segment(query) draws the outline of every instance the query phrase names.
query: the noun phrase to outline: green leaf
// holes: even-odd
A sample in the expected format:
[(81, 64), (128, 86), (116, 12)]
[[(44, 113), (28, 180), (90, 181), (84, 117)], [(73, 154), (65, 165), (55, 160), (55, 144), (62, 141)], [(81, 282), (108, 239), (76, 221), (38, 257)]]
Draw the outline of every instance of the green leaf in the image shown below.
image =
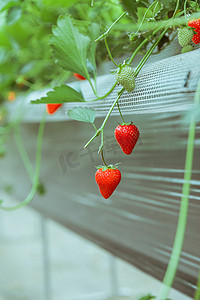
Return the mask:
[(8, 9), (8, 8), (20, 3), (20, 1), (18, 0), (0, 0), (0, 11), (4, 11), (4, 10)]
[(138, 7), (138, 21), (139, 23), (142, 22), (151, 20), (155, 18), (157, 14), (161, 11), (162, 7), (161, 3), (158, 2), (160, 1), (154, 1), (148, 8), (142, 7)]
[(56, 103), (75, 102), (83, 102), (84, 100), (82, 93), (77, 91), (70, 87), (64, 84), (63, 85), (55, 87), (53, 91), (48, 92), (46, 97), (42, 97), (41, 99), (34, 100), (30, 102), (34, 104), (45, 103)]
[(177, 1), (175, 0), (159, 0), (160, 3), (164, 5), (163, 6), (167, 9), (172, 10), (175, 8), (176, 4)]
[(14, 6), (10, 8), (9, 9), (6, 17), (6, 21), (8, 25), (12, 25), (13, 24), (21, 18), (21, 13), (22, 15), (21, 8), (20, 6)]
[(142, 297), (137, 300), (151, 300), (156, 298), (156, 297), (149, 294), (147, 295)]
[(79, 0), (56, 0), (57, 1), (53, 0), (43, 0), (44, 5), (49, 6), (56, 6), (65, 7), (69, 7), (71, 6)]
[(134, 0), (122, 0), (120, 1), (122, 5), (122, 6), (129, 14), (131, 16), (135, 19), (133, 20), (137, 20), (137, 4), (136, 2), (138, 1)]
[(53, 35), (51, 35), (50, 40), (54, 55), (58, 63), (63, 69), (80, 74), (86, 78), (88, 78), (87, 65), (87, 52), (90, 41), (89, 37), (87, 37), (79, 33), (78, 29), (73, 25), (71, 17), (68, 15), (64, 16), (60, 16), (58, 20), (57, 26), (53, 26)]
[(94, 123), (95, 117), (95, 111), (92, 109), (84, 107), (75, 107), (69, 110), (68, 110), (67, 114), (69, 118), (79, 121), (91, 123)]

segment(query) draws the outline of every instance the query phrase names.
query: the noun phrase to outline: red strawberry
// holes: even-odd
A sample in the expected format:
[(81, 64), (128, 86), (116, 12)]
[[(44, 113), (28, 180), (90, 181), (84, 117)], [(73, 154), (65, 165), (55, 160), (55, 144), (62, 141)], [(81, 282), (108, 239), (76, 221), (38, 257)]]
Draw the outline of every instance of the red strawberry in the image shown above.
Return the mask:
[(191, 20), (188, 22), (188, 26), (194, 28), (194, 29), (196, 32), (200, 32), (200, 19), (196, 19), (198, 20)]
[(48, 114), (52, 114), (58, 110), (58, 108), (60, 108), (62, 104), (46, 104), (46, 109)]
[(79, 80), (85, 80), (86, 78), (81, 75), (77, 73), (73, 73), (74, 77)]
[(194, 44), (199, 44), (200, 42), (200, 33), (196, 34), (194, 34), (192, 40)]
[(114, 135), (115, 133), (115, 137), (122, 150), (125, 154), (130, 155), (132, 152), (136, 144), (140, 134), (138, 129), (137, 126), (136, 126), (132, 124), (127, 124), (123, 123), (125, 124), (118, 125), (115, 130)]
[(113, 193), (120, 182), (121, 180), (121, 173), (116, 167), (112, 166), (107, 166), (109, 167), (103, 167), (97, 170), (96, 174), (95, 175), (95, 179), (100, 191), (101, 195), (106, 199), (108, 199), (112, 194)]

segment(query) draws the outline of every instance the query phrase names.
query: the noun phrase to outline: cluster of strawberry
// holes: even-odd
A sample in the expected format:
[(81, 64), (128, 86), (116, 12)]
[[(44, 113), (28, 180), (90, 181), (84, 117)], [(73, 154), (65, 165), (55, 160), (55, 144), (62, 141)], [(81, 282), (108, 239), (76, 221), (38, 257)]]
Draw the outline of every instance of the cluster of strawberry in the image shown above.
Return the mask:
[[(121, 180), (121, 173), (117, 168), (116, 166), (111, 165), (109, 166), (100, 167), (97, 171), (95, 175), (95, 179), (100, 191), (101, 195), (106, 199), (108, 199), (112, 194), (115, 190)], [(138, 129), (137, 126), (136, 126), (131, 123), (128, 124), (124, 123), (122, 124), (117, 126), (114, 133), (115, 135), (116, 140), (120, 146), (122, 150), (126, 155), (130, 155), (132, 152), (138, 140), (140, 134)]]
[(191, 20), (188, 22), (188, 26), (192, 28), (195, 32), (193, 36), (192, 40), (194, 44), (199, 44), (200, 42), (200, 19), (196, 19), (198, 20)]

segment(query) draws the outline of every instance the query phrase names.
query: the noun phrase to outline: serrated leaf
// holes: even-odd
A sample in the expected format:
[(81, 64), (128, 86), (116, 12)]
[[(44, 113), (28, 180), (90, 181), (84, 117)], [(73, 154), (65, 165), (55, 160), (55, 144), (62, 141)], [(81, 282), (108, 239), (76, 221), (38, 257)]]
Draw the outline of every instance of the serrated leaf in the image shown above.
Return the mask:
[(66, 15), (67, 16), (62, 16), (58, 18), (57, 26), (53, 26), (52, 32), (54, 33), (50, 37), (50, 43), (52, 47), (54, 55), (59, 65), (64, 69), (72, 72), (81, 74), (82, 76), (86, 78), (88, 77), (87, 66), (87, 52), (90, 41), (89, 37), (82, 35), (74, 25), (70, 16)]
[(0, 11), (3, 11), (9, 8), (10, 7), (11, 7), (19, 3), (19, 0), (0, 0)]
[(21, 18), (21, 13), (22, 15), (21, 8), (20, 6), (14, 6), (10, 8), (9, 9), (6, 17), (6, 21), (8, 25), (12, 25), (13, 24)]
[(84, 107), (75, 107), (69, 110), (68, 110), (67, 114), (70, 119), (73, 119), (79, 121), (91, 123), (94, 123), (95, 117), (95, 111), (92, 109)]
[(136, 2), (138, 1), (134, 0), (120, 0), (121, 3), (123, 8), (129, 13), (129, 15), (133, 17), (135, 21), (136, 19), (137, 21), (137, 4)]
[(75, 102), (83, 102), (84, 100), (82, 93), (77, 91), (70, 87), (64, 84), (63, 85), (55, 87), (53, 91), (48, 92), (46, 97), (42, 97), (41, 99), (34, 100), (30, 102), (34, 104), (44, 103), (48, 104), (49, 103), (56, 103)]

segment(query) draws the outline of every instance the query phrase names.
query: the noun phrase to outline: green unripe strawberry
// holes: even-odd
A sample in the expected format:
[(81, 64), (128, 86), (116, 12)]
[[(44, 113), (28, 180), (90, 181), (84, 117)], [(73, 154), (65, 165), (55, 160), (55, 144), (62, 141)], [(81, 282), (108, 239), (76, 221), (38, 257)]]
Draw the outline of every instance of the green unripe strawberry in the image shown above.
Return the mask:
[(183, 47), (189, 44), (191, 41), (194, 33), (193, 30), (187, 27), (183, 27), (179, 29), (178, 32), (178, 41), (180, 45), (181, 46)]
[(121, 68), (116, 75), (116, 79), (118, 83), (122, 85), (126, 91), (131, 92), (134, 90), (135, 86), (135, 80), (134, 71), (131, 67), (127, 66), (122, 66)]
[(182, 54), (188, 52), (192, 51), (193, 50), (193, 46), (191, 45), (187, 45), (183, 47), (181, 51)]

